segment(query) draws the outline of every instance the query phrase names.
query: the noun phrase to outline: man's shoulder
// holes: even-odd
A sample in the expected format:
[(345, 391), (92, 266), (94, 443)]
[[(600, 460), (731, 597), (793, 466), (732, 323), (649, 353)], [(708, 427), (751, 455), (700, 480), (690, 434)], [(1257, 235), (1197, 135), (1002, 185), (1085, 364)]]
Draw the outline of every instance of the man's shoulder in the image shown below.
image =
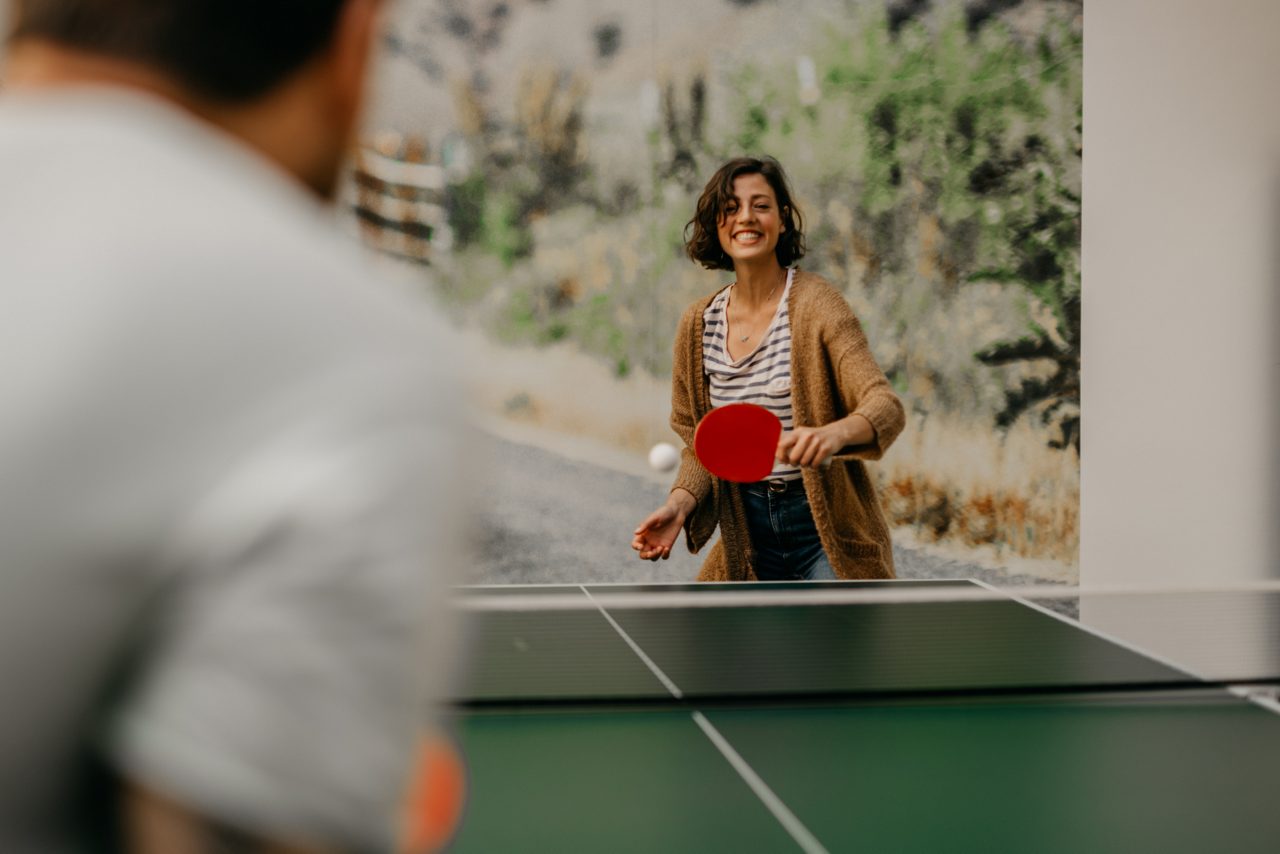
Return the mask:
[(21, 170), (10, 173), (18, 198), (44, 216), (61, 206), (63, 220), (42, 219), (43, 226), (75, 233), (90, 252), (113, 248), (115, 257), (132, 264), (139, 260), (130, 254), (139, 249), (152, 259), (185, 261), (189, 272), (198, 273), (216, 252), (233, 259), (325, 267), (339, 262), (333, 231), (324, 227), (327, 217), (318, 201), (299, 182), (245, 144), (162, 99), (128, 91), (103, 89), (7, 98), (0, 110), (8, 125), (0, 130), (0, 143), (11, 160), (22, 160)]
[[(9, 191), (0, 202), (0, 222), (12, 228), (13, 250), (0, 259), (0, 275), (11, 303), (49, 316), (29, 319), (56, 327), (60, 304), (95, 305), (103, 309), (84, 313), (80, 347), (93, 346), (100, 370), (145, 400), (181, 401), (175, 389), (237, 377), (238, 400), (363, 369), (401, 364), (412, 376), (435, 375), (435, 365), (456, 364), (448, 330), (427, 302), (423, 286), (389, 279), (300, 184), (246, 148), (168, 107), (141, 100), (87, 97), (0, 111), (15, 121), (0, 132), (0, 182)], [(70, 235), (75, 240), (73, 252), (54, 252)], [(32, 154), (23, 170), (8, 155)], [(59, 299), (23, 299), (56, 292)], [(103, 114), (104, 103), (121, 113)]]
[(243, 334), (279, 335), (282, 344), (313, 338), (321, 345), (339, 349), (360, 339), (364, 345), (383, 350), (409, 338), (430, 338), (437, 329), (422, 293), (379, 266), (353, 235), (342, 230), (333, 211), (322, 206), (293, 181), (246, 153), (230, 151), (213, 164), (179, 156), (150, 175), (138, 173), (133, 222), (112, 226), (106, 239), (129, 249), (112, 254), (120, 263), (119, 275), (133, 280), (115, 283), (134, 299), (147, 300), (176, 292), (187, 300), (168, 298), (156, 302), (172, 309), (176, 322), (204, 307), (231, 316), (242, 311)]

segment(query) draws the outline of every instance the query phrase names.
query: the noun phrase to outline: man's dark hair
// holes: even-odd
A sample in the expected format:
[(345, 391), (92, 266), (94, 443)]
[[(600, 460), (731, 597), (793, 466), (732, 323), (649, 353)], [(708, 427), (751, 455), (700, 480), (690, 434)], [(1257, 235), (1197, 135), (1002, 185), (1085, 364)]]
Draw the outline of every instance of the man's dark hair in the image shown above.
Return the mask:
[(761, 158), (743, 157), (732, 159), (719, 168), (707, 183), (697, 203), (694, 217), (685, 226), (685, 249), (690, 258), (708, 269), (733, 270), (733, 261), (720, 244), (717, 227), (729, 204), (734, 200), (733, 185), (735, 179), (743, 175), (760, 174), (765, 178), (775, 194), (784, 230), (779, 238), (775, 251), (779, 264), (786, 267), (803, 257), (806, 251), (802, 215), (794, 203), (788, 181), (780, 163), (774, 158), (766, 156)]
[(345, 0), (18, 0), (11, 40), (34, 38), (108, 57), (139, 62), (166, 74), (192, 93), (221, 102), (246, 102), (270, 91), (329, 45)]

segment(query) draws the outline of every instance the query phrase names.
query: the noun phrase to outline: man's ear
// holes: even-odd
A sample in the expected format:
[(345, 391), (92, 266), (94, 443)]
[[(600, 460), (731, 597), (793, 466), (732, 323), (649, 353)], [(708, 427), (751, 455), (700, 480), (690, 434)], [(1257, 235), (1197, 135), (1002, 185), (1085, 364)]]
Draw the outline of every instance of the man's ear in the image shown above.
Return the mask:
[(357, 126), (366, 91), (372, 56), (382, 22), (383, 0), (346, 0), (336, 25), (330, 51), (330, 56), (334, 96), (344, 124), (354, 132)]

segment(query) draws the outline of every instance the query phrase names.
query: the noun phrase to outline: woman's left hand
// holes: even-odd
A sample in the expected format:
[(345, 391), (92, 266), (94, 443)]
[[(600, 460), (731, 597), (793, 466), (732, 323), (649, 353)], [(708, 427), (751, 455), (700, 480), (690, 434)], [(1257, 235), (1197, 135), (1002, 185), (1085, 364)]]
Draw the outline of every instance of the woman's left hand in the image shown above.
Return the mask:
[(844, 444), (836, 434), (835, 425), (829, 425), (822, 427), (797, 427), (781, 436), (776, 453), (776, 459), (784, 463), (806, 467), (816, 467), (834, 455)]

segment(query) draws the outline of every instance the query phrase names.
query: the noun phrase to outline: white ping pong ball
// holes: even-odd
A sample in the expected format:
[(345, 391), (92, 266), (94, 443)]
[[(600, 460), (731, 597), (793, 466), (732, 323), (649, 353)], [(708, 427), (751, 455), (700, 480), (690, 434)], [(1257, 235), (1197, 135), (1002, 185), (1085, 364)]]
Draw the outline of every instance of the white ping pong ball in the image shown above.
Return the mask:
[(661, 442), (654, 445), (649, 452), (648, 459), (649, 465), (654, 469), (660, 471), (668, 471), (674, 468), (679, 462), (679, 453), (673, 445), (665, 442)]

